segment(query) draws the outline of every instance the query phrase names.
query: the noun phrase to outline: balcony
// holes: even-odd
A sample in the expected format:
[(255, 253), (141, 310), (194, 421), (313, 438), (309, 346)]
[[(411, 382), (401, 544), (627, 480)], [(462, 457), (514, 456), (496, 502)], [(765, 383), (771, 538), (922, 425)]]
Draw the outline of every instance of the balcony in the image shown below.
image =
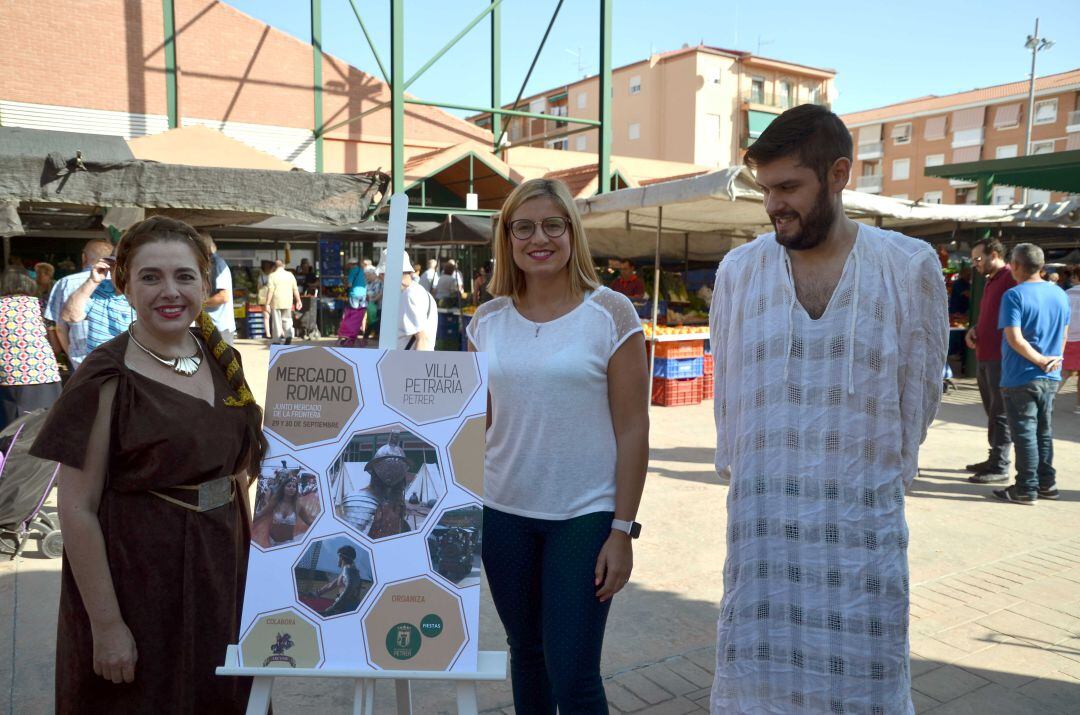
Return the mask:
[(879, 174), (875, 175), (861, 176), (857, 178), (856, 185), (857, 190), (866, 193), (877, 194), (882, 191), (883, 183), (883, 176)]
[(883, 142), (877, 142), (875, 143), (859, 144), (857, 148), (857, 154), (856, 158), (859, 160), (875, 160), (883, 158)]
[(759, 106), (772, 108), (783, 111), (793, 106), (790, 98), (783, 98), (770, 92), (750, 90), (743, 95), (743, 102), (747, 104), (751, 104)]
[(1080, 110), (1076, 110), (1068, 113), (1066, 124), (1066, 132), (1069, 133), (1080, 132)]
[(815, 104), (830, 109), (830, 103), (822, 100), (812, 101), (805, 100), (797, 101), (790, 96), (786, 97), (772, 92), (749, 90), (742, 95), (742, 102), (746, 105), (755, 105), (759, 107), (774, 109), (779, 113), (797, 105), (806, 104)]

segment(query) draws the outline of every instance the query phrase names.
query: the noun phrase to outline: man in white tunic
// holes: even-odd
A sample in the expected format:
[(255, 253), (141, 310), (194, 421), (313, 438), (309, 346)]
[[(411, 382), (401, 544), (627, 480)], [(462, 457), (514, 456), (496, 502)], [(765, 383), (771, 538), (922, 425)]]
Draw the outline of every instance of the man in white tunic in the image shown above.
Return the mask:
[(939, 263), (928, 243), (854, 222), (843, 214), (842, 197), (852, 164), (852, 138), (838, 117), (820, 106), (802, 105), (780, 115), (747, 152), (746, 163), (754, 169), (774, 231), (730, 252), (719, 266), (711, 311), (711, 336), (715, 362), (716, 467), (729, 475), (727, 551), (712, 704), (713, 715), (780, 713), (867, 715), (912, 715), (908, 646), (908, 569), (904, 490), (916, 474), (918, 450), (938, 407), (947, 345), (947, 298)]

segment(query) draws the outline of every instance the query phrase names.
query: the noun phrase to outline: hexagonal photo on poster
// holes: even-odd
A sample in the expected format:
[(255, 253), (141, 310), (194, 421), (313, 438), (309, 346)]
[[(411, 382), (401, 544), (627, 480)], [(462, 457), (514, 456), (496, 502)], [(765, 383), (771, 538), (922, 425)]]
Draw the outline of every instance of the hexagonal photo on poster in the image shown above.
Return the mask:
[(479, 585), (481, 576), (482, 508), (478, 505), (469, 505), (444, 511), (427, 537), (427, 546), (432, 570), (459, 588), (465, 588)]
[(380, 539), (413, 533), (423, 528), (434, 507), (446, 492), (446, 483), (436, 447), (399, 424), (354, 433), (329, 469), (328, 475), (333, 512), (337, 519), (350, 528), (371, 539)]
[(453, 477), (455, 482), (479, 498), (483, 497), (483, 486), (486, 443), (486, 415), (478, 415), (464, 419), (449, 445), (448, 451), (453, 471)]
[(291, 456), (276, 456), (263, 460), (255, 499), (252, 526), (252, 541), (260, 548), (267, 549), (299, 543), (322, 513), (321, 488), (317, 474)]
[(293, 609), (284, 609), (277, 611), (259, 614), (240, 640), (241, 661), (244, 667), (283, 668), (314, 668), (319, 666), (323, 659), (319, 628)]
[(467, 632), (459, 598), (445, 588), (426, 576), (388, 584), (380, 590), (373, 605), (363, 620), (364, 634), (371, 663), (384, 670), (446, 670), (452, 666), (467, 641)]
[(288, 444), (298, 448), (310, 446), (336, 440), (347, 427), (356, 411), (364, 405), (355, 366), (327, 348), (311, 348), (276, 350), (269, 369), (264, 414), (264, 428)]
[(322, 619), (357, 612), (376, 581), (371, 554), (368, 549), (349, 536), (342, 534), (313, 540), (298, 560), (293, 568), (297, 600)]

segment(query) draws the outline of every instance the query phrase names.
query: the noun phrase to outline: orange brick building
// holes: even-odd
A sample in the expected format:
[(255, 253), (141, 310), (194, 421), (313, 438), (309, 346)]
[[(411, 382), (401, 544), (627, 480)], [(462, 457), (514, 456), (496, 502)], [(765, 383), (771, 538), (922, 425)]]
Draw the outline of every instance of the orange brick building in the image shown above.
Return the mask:
[[(931, 203), (961, 204), (977, 202), (974, 183), (924, 176), (926, 166), (1024, 156), (1029, 84), (1026, 80), (943, 96), (929, 96), (874, 109), (842, 115), (855, 141), (855, 161), (850, 189)], [(1080, 69), (1037, 78), (1032, 135), (1032, 154), (1080, 149)], [(993, 203), (1010, 204), (1022, 201), (1021, 189), (1007, 186), (994, 186)], [(1058, 201), (1066, 197), (1062, 194), (1030, 190), (1028, 202)]]
[[(0, 121), (2, 125), (122, 136), (129, 139), (167, 130), (164, 21), (161, 0), (36, 0), (0, 3)], [(205, 125), (301, 168), (315, 170), (313, 56), (310, 44), (275, 29), (216, 0), (175, 0), (176, 46), (180, 126)], [(390, 167), (390, 111), (388, 107), (330, 133), (324, 141), (324, 171), (353, 172)], [(390, 99), (389, 87), (383, 82), (337, 58), (323, 54), (323, 118), (327, 127)], [(470, 140), (492, 143), (490, 132), (432, 107), (406, 106), (406, 158)]]

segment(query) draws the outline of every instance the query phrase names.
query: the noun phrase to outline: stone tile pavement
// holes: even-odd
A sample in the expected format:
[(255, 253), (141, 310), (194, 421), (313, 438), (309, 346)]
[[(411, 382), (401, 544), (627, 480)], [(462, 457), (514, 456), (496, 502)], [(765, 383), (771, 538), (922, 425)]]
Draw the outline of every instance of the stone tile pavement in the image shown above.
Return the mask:
[[(969, 484), (960, 467), (985, 456), (985, 421), (973, 382), (958, 379), (958, 390), (947, 395), (920, 455), (920, 472), (907, 497), (912, 585), (911, 634), (913, 697), (918, 712), (948, 715), (1060, 715), (1080, 713), (1080, 463), (1080, 415), (1072, 414), (1077, 399), (1073, 381), (1059, 397), (1055, 409), (1055, 446), (1062, 500), (1024, 507), (991, 500), (988, 487)], [(711, 404), (653, 410), (650, 471), (639, 519), (646, 525), (645, 535), (636, 546), (634, 578), (612, 608), (601, 666), (613, 714), (658, 715), (707, 711), (714, 657), (715, 622), (722, 589), (727, 486), (717, 481), (711, 462), (713, 437)], [(52, 713), (52, 678), (60, 562), (41, 559), (32, 546), (19, 562), (0, 561), (0, 715)], [(282, 679), (274, 685), (274, 710), (280, 714), (344, 715), (352, 711), (352, 688), (346, 681)], [(413, 686), (414, 713), (430, 715), (455, 712), (451, 687), (438, 683)], [(481, 593), (480, 648), (505, 649), (505, 636), (483, 585)], [(485, 713), (513, 713), (509, 682), (482, 685), (479, 702)], [(240, 346), (255, 395), (264, 393), (257, 380), (265, 375), (266, 353), (259, 345)], [(376, 691), (376, 712), (396, 712), (391, 687)]]
[[(1002, 713), (1060, 715), (1080, 713), (1080, 538), (1073, 538), (913, 586), (911, 600), (912, 697), (917, 712), (947, 715)], [(708, 711), (711, 680), (715, 662), (715, 647), (704, 647), (608, 675), (604, 681), (612, 714), (630, 713), (645, 715), (680, 715)], [(491, 709), (486, 712), (513, 715), (513, 707)]]

